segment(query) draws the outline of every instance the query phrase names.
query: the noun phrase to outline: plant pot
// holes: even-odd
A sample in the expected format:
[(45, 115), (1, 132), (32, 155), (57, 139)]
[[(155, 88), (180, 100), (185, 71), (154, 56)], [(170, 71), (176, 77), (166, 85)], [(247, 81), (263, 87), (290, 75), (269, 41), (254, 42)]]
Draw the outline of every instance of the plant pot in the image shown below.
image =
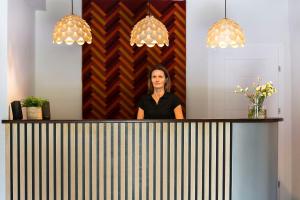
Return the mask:
[(50, 120), (51, 116), (50, 115), (50, 103), (47, 101), (43, 103), (42, 108), (42, 116), (43, 120)]
[(27, 107), (27, 119), (30, 120), (41, 120), (42, 118), (42, 108), (40, 107)]
[(27, 107), (22, 107), (23, 120), (27, 120), (28, 119), (27, 116)]

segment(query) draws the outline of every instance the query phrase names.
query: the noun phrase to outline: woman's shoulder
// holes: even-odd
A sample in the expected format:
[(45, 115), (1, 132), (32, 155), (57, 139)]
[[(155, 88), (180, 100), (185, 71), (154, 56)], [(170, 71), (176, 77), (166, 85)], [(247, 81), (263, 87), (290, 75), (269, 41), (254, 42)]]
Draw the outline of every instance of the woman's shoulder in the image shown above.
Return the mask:
[(178, 97), (175, 93), (171, 92), (166, 92), (167, 97), (172, 98), (178, 98)]
[(140, 100), (146, 100), (152, 97), (150, 96), (152, 95), (146, 94), (142, 95), (142, 97), (141, 95)]
[(151, 96), (147, 94), (145, 94), (141, 96), (138, 102), (139, 105), (141, 106), (145, 104), (147, 101), (148, 103), (151, 98)]
[(174, 106), (176, 107), (176, 106), (181, 104), (181, 102), (178, 96), (175, 94), (171, 92), (168, 92), (167, 96), (169, 96), (167, 98), (171, 101)]

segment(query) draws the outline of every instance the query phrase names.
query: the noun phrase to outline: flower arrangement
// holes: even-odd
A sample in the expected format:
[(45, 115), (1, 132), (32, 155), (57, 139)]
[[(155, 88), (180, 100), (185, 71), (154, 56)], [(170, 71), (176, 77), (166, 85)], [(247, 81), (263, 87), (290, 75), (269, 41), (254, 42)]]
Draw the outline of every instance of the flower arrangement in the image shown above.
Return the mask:
[(261, 85), (261, 78), (258, 78), (258, 81), (253, 83), (251, 88), (249, 89), (248, 87), (244, 88), (238, 85), (237, 86), (234, 92), (237, 93), (241, 94), (247, 97), (251, 103), (252, 104), (249, 109), (248, 116), (250, 118), (265, 118), (266, 116), (266, 112), (263, 108), (263, 104), (266, 98), (272, 96), (275, 92), (276, 94), (277, 90), (273, 85), (274, 84), (270, 81), (266, 82), (265, 84)]

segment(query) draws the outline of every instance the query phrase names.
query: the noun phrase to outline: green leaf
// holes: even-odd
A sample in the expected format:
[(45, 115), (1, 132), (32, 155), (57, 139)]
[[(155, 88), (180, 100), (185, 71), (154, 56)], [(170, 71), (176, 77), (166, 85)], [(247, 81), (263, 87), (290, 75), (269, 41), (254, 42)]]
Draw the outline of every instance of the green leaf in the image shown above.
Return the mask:
[(42, 107), (42, 106), (45, 102), (49, 102), (47, 101), (49, 100), (37, 97), (30, 96), (26, 98), (27, 99), (22, 100), (22, 106), (25, 107)]

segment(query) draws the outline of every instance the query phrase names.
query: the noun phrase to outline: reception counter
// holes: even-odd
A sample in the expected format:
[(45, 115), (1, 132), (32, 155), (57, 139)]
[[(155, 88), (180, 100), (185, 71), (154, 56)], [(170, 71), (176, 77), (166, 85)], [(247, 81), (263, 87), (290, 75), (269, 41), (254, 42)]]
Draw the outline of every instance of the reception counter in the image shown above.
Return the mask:
[(6, 199), (120, 199), (128, 200), (168, 199), (237, 200), (277, 200), (277, 180), (278, 122), (283, 119), (276, 118), (259, 120), (241, 119), (208, 119), (186, 120), (74, 120), (26, 121), (6, 120), (2, 121), (6, 126)]

